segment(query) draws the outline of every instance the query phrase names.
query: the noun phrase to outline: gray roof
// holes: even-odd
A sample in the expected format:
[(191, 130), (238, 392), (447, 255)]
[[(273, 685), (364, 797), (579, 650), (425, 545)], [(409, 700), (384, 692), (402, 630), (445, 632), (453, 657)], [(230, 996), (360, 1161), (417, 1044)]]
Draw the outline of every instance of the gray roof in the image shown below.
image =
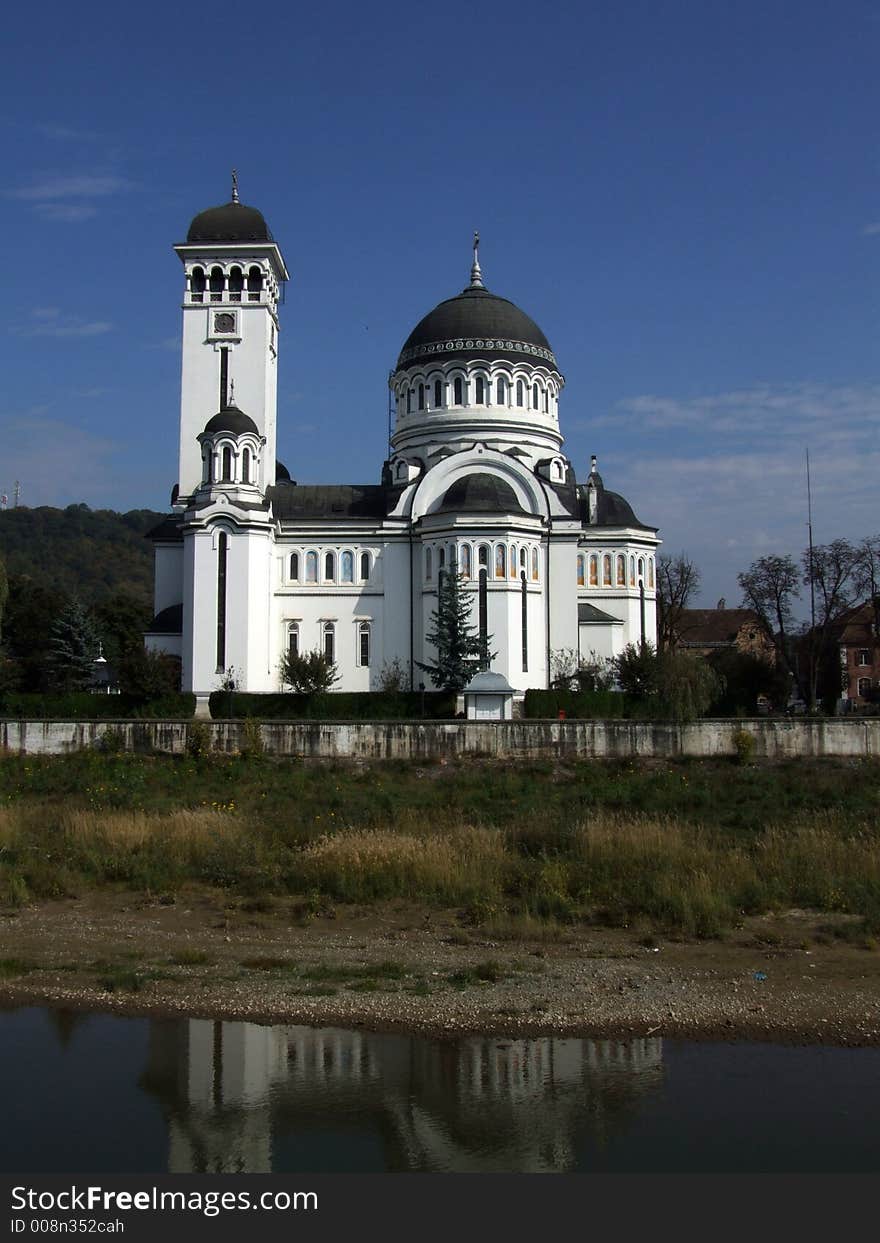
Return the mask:
[(556, 369), (556, 361), (547, 338), (535, 322), (513, 303), (483, 288), (468, 287), (458, 295), (442, 302), (420, 320), (405, 342), (397, 362), (397, 368), (429, 364), (440, 355), (443, 359), (501, 357)]
[(321, 518), (331, 521), (354, 517), (381, 518), (391, 512), (402, 489), (376, 485), (300, 485), (282, 480), (266, 491), (276, 517), (282, 520)]
[(177, 635), (182, 634), (183, 610), (183, 604), (181, 603), (162, 609), (152, 620), (146, 630), (146, 634), (160, 634)]
[(252, 418), (233, 405), (228, 405), (210, 419), (205, 427), (204, 432), (208, 434), (212, 434), (223, 431), (238, 435), (248, 432), (254, 434), (259, 435), (258, 427)]
[(229, 203), (201, 211), (191, 222), (187, 236), (187, 243), (272, 242), (273, 238), (262, 214), (258, 209), (236, 202)]
[(578, 624), (600, 624), (605, 625), (610, 624), (623, 625), (622, 621), (603, 611), (591, 604), (586, 602), (578, 602)]
[(436, 512), (450, 512), (473, 513), (477, 512), (500, 513), (525, 513), (510, 484), (496, 475), (485, 472), (472, 472), (455, 481), (447, 490)]
[(465, 694), (479, 693), (500, 694), (512, 694), (513, 690), (506, 678), (499, 673), (488, 670), (481, 671), (474, 675), (464, 689)]

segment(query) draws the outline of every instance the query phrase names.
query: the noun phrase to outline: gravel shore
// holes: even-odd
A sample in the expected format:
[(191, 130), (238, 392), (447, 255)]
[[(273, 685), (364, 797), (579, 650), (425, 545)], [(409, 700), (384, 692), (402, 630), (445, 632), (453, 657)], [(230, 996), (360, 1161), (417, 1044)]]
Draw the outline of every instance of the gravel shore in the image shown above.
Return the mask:
[(409, 1031), (449, 1038), (468, 1033), (515, 1036), (568, 1035), (614, 1038), (651, 1035), (696, 1039), (743, 1039), (835, 1045), (880, 1045), (880, 975), (877, 951), (817, 932), (817, 916), (797, 910), (750, 921), (724, 941), (690, 943), (653, 938), (636, 929), (553, 930), (512, 940), (461, 925), (456, 912), (427, 911), (401, 905), (340, 910), (297, 922), (286, 908), (225, 907), (216, 894), (195, 892), (167, 905), (114, 892), (28, 907), (0, 918), (0, 1005), (44, 1004), (134, 1014), (173, 1015)]

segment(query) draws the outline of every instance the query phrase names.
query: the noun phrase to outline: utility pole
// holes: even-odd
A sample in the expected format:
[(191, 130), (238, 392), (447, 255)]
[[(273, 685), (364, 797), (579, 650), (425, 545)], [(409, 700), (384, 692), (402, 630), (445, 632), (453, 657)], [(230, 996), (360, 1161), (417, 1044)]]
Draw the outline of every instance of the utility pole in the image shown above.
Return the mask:
[(809, 648), (809, 708), (811, 713), (815, 713), (815, 595), (811, 498), (811, 487), (809, 449), (805, 448), (806, 466), (809, 551), (809, 577), (811, 612), (811, 624)]
[(14, 484), (14, 508), (18, 508), (21, 492), (21, 484), (17, 479)]

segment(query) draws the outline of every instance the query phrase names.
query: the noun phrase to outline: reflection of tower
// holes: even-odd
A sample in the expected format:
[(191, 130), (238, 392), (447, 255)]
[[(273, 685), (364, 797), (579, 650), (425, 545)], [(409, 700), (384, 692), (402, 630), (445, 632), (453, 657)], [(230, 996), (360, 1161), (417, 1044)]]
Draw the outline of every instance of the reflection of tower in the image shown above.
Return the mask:
[(169, 1125), (169, 1172), (261, 1172), (271, 1170), (271, 1131), (270, 1098), (272, 1085), (286, 1077), (286, 1029), (246, 1024), (193, 1020), (177, 1022), (157, 1022), (151, 1025), (150, 1061), (143, 1083), (161, 1097), (167, 1109)]
[(574, 1167), (577, 1136), (586, 1130), (602, 1135), (631, 1116), (640, 1095), (662, 1083), (662, 1043), (658, 1038), (618, 1042), (544, 1038), (532, 1040), (466, 1039), (454, 1044), (411, 1037), (300, 1027), (259, 1027), (251, 1024), (185, 1021), (152, 1024), (150, 1062), (142, 1084), (161, 1098), (169, 1123), (171, 1171), (266, 1172), (273, 1170), (274, 1143), (288, 1138), (307, 1140), (311, 1130), (350, 1126), (353, 1120), (377, 1133), (385, 1145), (388, 1169), (556, 1171)]

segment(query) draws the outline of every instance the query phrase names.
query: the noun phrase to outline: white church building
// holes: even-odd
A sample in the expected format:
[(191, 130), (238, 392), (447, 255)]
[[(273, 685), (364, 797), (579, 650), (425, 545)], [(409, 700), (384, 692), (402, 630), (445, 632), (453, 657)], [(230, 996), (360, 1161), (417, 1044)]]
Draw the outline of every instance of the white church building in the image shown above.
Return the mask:
[(262, 213), (241, 203), (234, 183), (231, 202), (197, 214), (176, 251), (184, 267), (182, 370), (178, 481), (172, 492), (172, 512), (151, 534), (155, 547), (155, 614), (146, 638), (148, 647), (181, 656), (183, 690), (211, 693), (232, 670), (240, 689), (256, 693), (281, 691), (280, 665), (285, 650), (321, 650), (335, 661), (339, 678), (334, 690), (375, 690), (384, 667), (397, 660), (415, 689), (428, 678), (418, 665), (435, 657), (428, 643), (441, 575), (455, 565), (472, 600), (472, 621), (495, 654), (491, 667), (517, 692), (549, 686), (554, 654), (564, 649), (586, 658), (615, 656), (627, 643), (656, 639), (655, 584), (656, 529), (639, 522), (626, 499), (605, 487), (593, 461), (582, 483), (564, 452), (559, 408), (564, 380), (549, 342), (537, 324), (515, 304), (485, 288), (475, 242), (470, 279), (463, 291), (433, 307), (408, 334), (389, 379), (394, 413), (388, 456), (375, 483), (319, 485), (297, 484), (276, 457), (276, 413), (280, 340), (279, 295), (290, 274)]

